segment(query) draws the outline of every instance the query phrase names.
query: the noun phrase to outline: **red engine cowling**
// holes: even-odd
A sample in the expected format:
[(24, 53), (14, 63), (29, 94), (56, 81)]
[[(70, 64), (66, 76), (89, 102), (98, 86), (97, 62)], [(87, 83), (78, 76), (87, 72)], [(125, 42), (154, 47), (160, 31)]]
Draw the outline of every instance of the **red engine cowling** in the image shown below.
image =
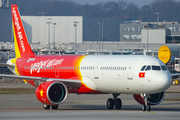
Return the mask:
[(44, 104), (51, 105), (57, 105), (62, 103), (66, 100), (68, 92), (67, 88), (63, 83), (56, 81), (49, 81), (47, 82), (42, 83), (37, 87), (36, 92), (36, 96), (38, 100)]
[[(148, 100), (148, 104), (152, 105), (156, 105), (161, 103), (163, 100), (165, 96), (165, 92), (160, 92), (162, 93), (153, 94), (149, 94)], [(134, 94), (133, 96), (136, 101), (141, 104), (145, 104), (144, 99), (141, 95), (142, 94)]]

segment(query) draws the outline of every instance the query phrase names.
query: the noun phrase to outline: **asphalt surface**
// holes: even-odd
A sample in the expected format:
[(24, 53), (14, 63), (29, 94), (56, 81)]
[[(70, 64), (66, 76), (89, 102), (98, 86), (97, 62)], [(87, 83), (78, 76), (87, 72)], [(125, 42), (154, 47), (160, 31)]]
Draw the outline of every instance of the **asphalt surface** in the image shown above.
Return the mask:
[[(110, 120), (108, 119), (115, 120), (119, 119), (124, 120), (151, 120), (156, 119), (161, 120), (168, 120), (170, 119), (175, 120), (179, 120), (180, 116), (180, 101), (176, 101), (176, 99), (180, 99), (180, 93), (166, 93), (165, 99), (161, 104), (151, 107), (152, 110), (149, 112), (143, 112), (141, 109), (141, 105), (134, 100), (133, 96), (129, 94), (130, 95), (123, 94), (118, 97), (121, 98), (123, 106), (121, 110), (108, 110), (106, 107), (106, 102), (108, 98), (112, 98), (112, 95), (106, 94), (108, 95), (81, 95), (69, 94), (67, 100), (63, 104), (59, 105), (58, 110), (44, 110), (41, 103), (37, 100), (35, 94), (0, 94), (0, 120), (30, 120), (34, 119), (39, 120), (47, 120), (51, 119), (70, 120)], [(0, 87), (4, 86), (8, 87), (24, 87), (31, 86), (22, 84), (0, 84)], [(179, 91), (179, 86), (173, 86), (169, 88), (169, 91)]]
[[(0, 83), (0, 88), (34, 88), (34, 87), (28, 84), (22, 83)], [(180, 85), (172, 85), (169, 87), (170, 88), (165, 91), (169, 92), (180, 92)]]

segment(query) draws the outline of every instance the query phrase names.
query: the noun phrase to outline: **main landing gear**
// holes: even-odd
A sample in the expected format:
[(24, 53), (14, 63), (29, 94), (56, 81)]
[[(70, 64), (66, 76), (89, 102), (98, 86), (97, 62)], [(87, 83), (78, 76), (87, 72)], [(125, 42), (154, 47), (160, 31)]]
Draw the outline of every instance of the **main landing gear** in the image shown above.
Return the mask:
[(121, 109), (122, 105), (122, 103), (121, 99), (117, 98), (120, 94), (113, 94), (113, 99), (111, 98), (110, 97), (107, 101), (107, 108), (109, 109), (113, 109), (115, 105), (116, 110), (117, 109)]
[(148, 99), (149, 95), (144, 93), (145, 94), (141, 94), (141, 95), (144, 99), (145, 104), (142, 105), (142, 110), (145, 111), (147, 110), (148, 111), (152, 110), (151, 109), (150, 103), (149, 105), (148, 103)]
[[(50, 105), (43, 104), (43, 108), (46, 109), (50, 109)], [(51, 108), (54, 109), (58, 109), (58, 105), (51, 105)]]

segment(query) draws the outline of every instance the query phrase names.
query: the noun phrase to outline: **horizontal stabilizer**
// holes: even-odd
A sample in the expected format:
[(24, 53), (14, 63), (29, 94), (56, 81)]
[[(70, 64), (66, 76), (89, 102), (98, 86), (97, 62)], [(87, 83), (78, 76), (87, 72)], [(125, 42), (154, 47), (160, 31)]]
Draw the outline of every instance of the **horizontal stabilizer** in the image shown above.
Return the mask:
[(0, 63), (0, 67), (1, 67), (14, 66), (14, 67), (16, 66), (4, 63)]

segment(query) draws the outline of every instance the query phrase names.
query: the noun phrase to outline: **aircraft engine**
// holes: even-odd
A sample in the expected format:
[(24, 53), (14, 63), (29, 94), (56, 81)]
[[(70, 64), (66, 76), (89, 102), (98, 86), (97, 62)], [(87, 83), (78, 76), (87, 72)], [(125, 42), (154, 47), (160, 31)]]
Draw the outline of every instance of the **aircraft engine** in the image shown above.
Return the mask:
[(36, 92), (36, 96), (39, 101), (44, 104), (51, 105), (57, 105), (62, 103), (66, 100), (68, 92), (67, 88), (63, 83), (56, 81), (48, 81), (43, 83), (42, 83), (37, 87)]
[[(156, 105), (161, 103), (163, 100), (165, 96), (165, 92), (160, 92), (162, 93), (150, 94), (149, 95), (148, 100), (148, 104), (152, 105)], [(141, 104), (145, 104), (144, 99), (141, 94), (134, 94), (133, 96), (136, 101)]]

